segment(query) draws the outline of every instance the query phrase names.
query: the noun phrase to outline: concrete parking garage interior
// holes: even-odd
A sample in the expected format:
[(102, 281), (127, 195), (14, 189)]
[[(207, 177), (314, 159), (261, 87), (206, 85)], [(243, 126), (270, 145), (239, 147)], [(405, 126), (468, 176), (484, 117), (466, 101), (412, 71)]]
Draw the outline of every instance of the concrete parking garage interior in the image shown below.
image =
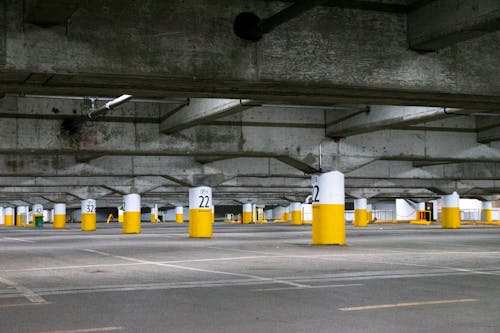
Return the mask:
[(500, 122), (500, 2), (488, 0), (236, 1), (144, 1), (4, 0), (0, 2), (0, 244), (0, 332), (499, 332), (500, 258), (499, 126)]

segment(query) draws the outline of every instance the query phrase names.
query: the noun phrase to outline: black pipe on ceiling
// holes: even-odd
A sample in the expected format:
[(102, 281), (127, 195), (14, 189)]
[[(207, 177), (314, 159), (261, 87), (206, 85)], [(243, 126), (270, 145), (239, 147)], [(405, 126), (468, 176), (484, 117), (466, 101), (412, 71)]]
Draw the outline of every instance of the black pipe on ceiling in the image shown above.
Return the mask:
[(300, 0), (270, 17), (265, 19), (261, 19), (255, 14), (251, 12), (241, 12), (235, 19), (233, 27), (235, 34), (240, 38), (251, 41), (257, 41), (261, 39), (263, 35), (270, 32), (280, 25), (302, 14), (310, 9), (328, 2), (328, 0)]

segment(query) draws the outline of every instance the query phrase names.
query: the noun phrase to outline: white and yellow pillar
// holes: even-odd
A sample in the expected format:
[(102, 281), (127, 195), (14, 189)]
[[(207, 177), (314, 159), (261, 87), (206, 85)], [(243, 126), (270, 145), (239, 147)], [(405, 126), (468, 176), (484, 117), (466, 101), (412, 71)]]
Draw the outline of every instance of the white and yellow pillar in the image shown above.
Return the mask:
[(303, 224), (302, 213), (302, 204), (299, 202), (295, 202), (291, 204), (291, 224), (294, 225), (301, 225)]
[(92, 199), (81, 200), (81, 230), (84, 231), (95, 231), (96, 229), (96, 200)]
[(418, 204), (417, 202), (416, 216), (416, 220), (427, 220), (426, 216), (425, 207), (425, 202), (419, 202)]
[(373, 206), (371, 204), (367, 204), (367, 213), (368, 223), (371, 223), (373, 220)]
[(183, 207), (182, 206), (179, 206), (175, 207), (175, 222), (178, 223), (183, 223), (184, 221)]
[(4, 226), (13, 226), (14, 224), (14, 219), (13, 221), (14, 215), (14, 208), (10, 207), (6, 207), (4, 211)]
[(481, 220), (484, 221), (488, 222), (492, 222), (493, 220), (493, 209), (492, 202), (490, 201), (489, 201), (482, 202)]
[(141, 232), (141, 198), (139, 194), (134, 194), (123, 195), (123, 206), (122, 204), (123, 212), (123, 223), (122, 232), (126, 234), (137, 234)]
[(359, 227), (366, 227), (369, 223), (367, 207), (367, 199), (365, 198), (361, 198), (359, 199), (355, 199), (354, 202), (354, 220), (353, 222), (354, 226)]
[(151, 211), (150, 222), (153, 223), (158, 223), (158, 207), (156, 203), (152, 208), (151, 206)]
[(205, 186), (202, 186), (189, 189), (189, 237), (194, 238), (212, 238), (213, 213), (212, 208), (212, 188)]
[(290, 206), (286, 206), (288, 207), (285, 207), (283, 217), (284, 222), (286, 222), (290, 221)]
[(124, 211), (122, 206), (121, 206), (117, 208), (118, 212), (118, 221), (119, 223), (123, 223), (124, 221)]
[(53, 228), (58, 229), (64, 229), (66, 226), (66, 205), (63, 203), (56, 203), (54, 206), (54, 219)]
[(332, 244), (345, 245), (345, 211), (344, 176), (341, 172), (333, 171), (318, 176), (314, 176), (312, 180), (313, 190), (312, 198), (313, 202), (312, 245)]
[(17, 207), (16, 208), (16, 219), (15, 223), (17, 227), (25, 226), (27, 222), (26, 217), (26, 213), (27, 207), (25, 206), (19, 206)]
[(243, 203), (242, 214), (242, 223), (245, 224), (249, 224), (252, 222), (253, 212), (253, 205), (250, 203), (245, 203), (244, 205)]
[[(35, 227), (35, 221), (37, 217), (42, 217), (43, 219), (43, 205), (39, 204), (36, 204), (32, 206), (32, 215), (31, 222), (33, 227)], [(55, 221), (54, 223), (54, 228), (55, 226)]]
[(442, 228), (447, 229), (453, 229), (460, 228), (460, 214), (459, 203), (460, 199), (457, 192), (453, 192), (452, 194), (443, 196), (442, 199), (443, 199), (442, 216), (441, 215), (442, 221)]

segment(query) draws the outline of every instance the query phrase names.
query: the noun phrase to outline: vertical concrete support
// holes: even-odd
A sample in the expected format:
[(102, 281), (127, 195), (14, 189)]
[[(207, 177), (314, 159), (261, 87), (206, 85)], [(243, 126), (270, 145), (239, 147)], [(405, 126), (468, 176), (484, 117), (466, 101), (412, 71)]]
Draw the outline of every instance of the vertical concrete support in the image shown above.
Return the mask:
[(368, 225), (369, 219), (368, 221), (367, 204), (367, 199), (363, 198), (359, 198), (361, 199), (355, 199), (354, 202), (354, 215), (355, 213), (353, 224), (357, 227), (365, 227)]
[(151, 206), (151, 211), (150, 222), (153, 223), (158, 223), (158, 207), (156, 203), (152, 208)]
[(25, 206), (18, 206), (16, 209), (16, 218), (15, 225), (19, 227), (24, 226), (27, 224), (26, 215), (27, 207)]
[(184, 207), (182, 206), (177, 206), (175, 209), (175, 219), (176, 223), (183, 223), (184, 221)]
[(301, 225), (303, 224), (302, 213), (302, 204), (299, 202), (295, 202), (291, 204), (291, 224), (294, 225)]
[(54, 206), (54, 219), (53, 228), (56, 229), (64, 229), (66, 225), (66, 205), (63, 203), (56, 203)]
[(95, 231), (96, 229), (96, 200), (92, 199), (81, 200), (81, 230), (84, 231)]
[(55, 214), (54, 209), (51, 209), (50, 212), (50, 216), (49, 221), (50, 223), (54, 223), (54, 216)]
[(333, 171), (318, 176), (314, 176), (312, 180), (313, 191), (312, 195), (313, 203), (312, 243), (314, 245), (330, 244), (345, 245), (345, 214), (344, 176), (341, 172)]
[(183, 207), (181, 206), (177, 206), (175, 209), (175, 222), (178, 223), (183, 223), (184, 221)]
[(302, 204), (302, 216), (303, 224), (307, 224), (311, 225), (313, 220), (312, 205), (313, 204)]
[(442, 219), (442, 228), (447, 229), (453, 229), (460, 228), (460, 217), (459, 202), (460, 198), (457, 192), (453, 192), (452, 194), (443, 196)]
[(283, 218), (284, 222), (286, 222), (290, 221), (290, 206), (286, 206), (284, 211)]
[(5, 224), (4, 215), (4, 208), (2, 207), (0, 207), (0, 225), (4, 225)]
[(212, 210), (212, 188), (205, 186), (202, 186), (189, 189), (189, 237), (194, 238), (212, 238), (213, 211)]
[(373, 206), (371, 204), (367, 204), (367, 215), (368, 223), (371, 223), (373, 220)]
[(137, 234), (141, 232), (141, 198), (139, 194), (133, 194), (123, 195), (123, 205), (122, 205), (124, 213), (123, 216), (123, 225), (122, 232), (126, 234)]
[(493, 216), (492, 203), (491, 201), (482, 202), (481, 220), (488, 222), (492, 222), (493, 220)]
[(417, 203), (416, 218), (416, 220), (427, 220), (425, 210), (425, 202), (419, 202), (421, 203)]
[(119, 223), (123, 223), (124, 221), (124, 213), (123, 206), (119, 206), (121, 207), (118, 207), (118, 221)]
[(5, 213), (4, 218), (4, 225), (7, 226), (13, 226), (14, 224), (13, 218), (14, 216), (14, 209), (11, 207), (6, 207), (4, 213)]
[[(32, 227), (35, 227), (35, 221), (37, 217), (42, 217), (43, 219), (43, 206), (40, 204), (36, 204), (32, 206), (32, 217), (31, 219)], [(54, 229), (55, 227), (55, 219), (54, 221)]]
[(253, 205), (250, 203), (245, 203), (244, 205), (243, 203), (242, 214), (242, 223), (245, 224), (249, 224), (252, 222), (253, 210)]

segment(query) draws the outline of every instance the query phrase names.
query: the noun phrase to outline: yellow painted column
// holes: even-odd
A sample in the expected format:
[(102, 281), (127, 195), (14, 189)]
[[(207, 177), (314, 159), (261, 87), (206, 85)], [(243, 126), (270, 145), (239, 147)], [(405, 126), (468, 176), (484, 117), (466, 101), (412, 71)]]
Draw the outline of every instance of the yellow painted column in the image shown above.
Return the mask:
[(299, 202), (295, 202), (291, 204), (291, 224), (294, 225), (301, 225), (303, 224), (302, 213), (302, 204)]
[(302, 212), (303, 218), (302, 216), (303, 222), (303, 224), (308, 224), (312, 225), (313, 217), (312, 208), (312, 204), (302, 204)]
[(123, 197), (123, 221), (122, 232), (126, 234), (137, 234), (141, 232), (141, 199), (139, 194), (129, 194), (124, 196)]
[(250, 203), (245, 203), (244, 205), (243, 203), (242, 214), (242, 223), (245, 224), (249, 224), (252, 222), (253, 210), (253, 205)]
[(368, 218), (367, 203), (367, 199), (363, 198), (359, 198), (361, 199), (355, 199), (354, 202), (354, 218), (353, 225), (357, 227), (365, 227), (367, 226), (369, 221)]
[(312, 245), (325, 245), (330, 244), (345, 245), (345, 215), (344, 175), (337, 171), (333, 171), (316, 176), (313, 176), (312, 182), (313, 190), (312, 196), (313, 204)]
[(452, 194), (443, 196), (442, 219), (442, 228), (447, 229), (453, 229), (460, 228), (460, 217), (459, 202), (460, 198), (457, 192), (453, 192)]
[(181, 206), (177, 206), (175, 209), (175, 222), (178, 223), (183, 223), (184, 221), (183, 207)]
[(35, 221), (37, 217), (42, 217), (43, 219), (43, 206), (40, 204), (36, 204), (32, 206), (32, 217), (31, 219), (32, 227), (35, 227)]
[(372, 211), (373, 209), (371, 204), (367, 204), (367, 215), (368, 223), (371, 223), (373, 220), (373, 213)]
[(124, 211), (122, 206), (118, 207), (118, 221), (119, 223), (123, 223), (124, 221)]
[(212, 238), (213, 215), (212, 206), (212, 188), (205, 186), (202, 186), (189, 189), (189, 237), (194, 238)]
[(487, 222), (491, 222), (493, 221), (493, 217), (492, 202), (490, 201), (485, 201), (487, 202), (482, 202), (482, 206), (481, 217), (482, 220)]
[(14, 219), (14, 209), (11, 207), (6, 207), (4, 213), (4, 225), (7, 226), (13, 226), (14, 224), (13, 217)]
[(151, 209), (151, 215), (150, 222), (153, 223), (158, 223), (158, 207), (156, 203), (153, 208), (152, 206)]
[(56, 229), (64, 229), (66, 226), (66, 205), (63, 203), (58, 203), (54, 205), (54, 220), (53, 227)]
[(15, 223), (17, 227), (25, 226), (27, 222), (26, 219), (26, 206), (18, 206), (16, 209), (16, 219)]
[(84, 231), (95, 231), (96, 229), (96, 200), (92, 199), (81, 200), (81, 230)]
[(290, 221), (290, 206), (286, 207), (285, 206), (284, 215), (283, 213), (283, 218), (284, 222), (286, 222)]

